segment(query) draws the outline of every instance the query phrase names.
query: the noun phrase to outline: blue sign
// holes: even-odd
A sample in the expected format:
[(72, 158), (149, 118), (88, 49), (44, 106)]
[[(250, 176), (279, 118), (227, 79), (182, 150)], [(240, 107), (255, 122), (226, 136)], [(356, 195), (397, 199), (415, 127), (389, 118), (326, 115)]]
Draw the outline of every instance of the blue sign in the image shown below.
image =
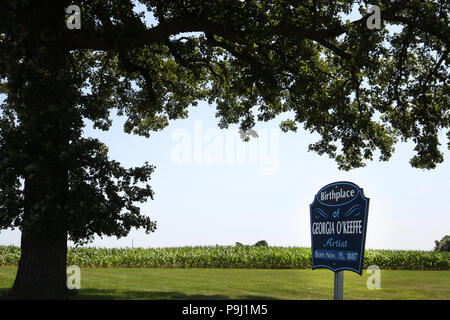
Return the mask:
[(321, 189), (317, 194), (313, 202), (310, 206), (311, 230), (312, 262), (312, 269), (321, 268), (327, 268), (335, 272), (345, 270), (353, 271), (361, 275), (364, 255), (367, 222), (369, 203), (369, 199), (364, 196), (363, 190), (353, 183), (343, 181), (329, 184)]

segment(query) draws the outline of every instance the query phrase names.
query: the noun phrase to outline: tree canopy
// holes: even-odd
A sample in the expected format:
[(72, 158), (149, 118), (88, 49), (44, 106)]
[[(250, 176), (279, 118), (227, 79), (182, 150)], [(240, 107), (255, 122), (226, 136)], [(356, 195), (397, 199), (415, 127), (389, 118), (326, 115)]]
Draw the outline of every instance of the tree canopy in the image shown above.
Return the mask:
[[(107, 157), (107, 147), (98, 140), (80, 136), (86, 119), (93, 121), (95, 127), (105, 130), (110, 128), (112, 109), (126, 117), (124, 131), (148, 137), (151, 132), (164, 129), (171, 120), (188, 117), (189, 107), (201, 100), (216, 104), (220, 128), (239, 123), (241, 130), (248, 131), (259, 121), (267, 121), (288, 113), (290, 118), (279, 123), (283, 131), (295, 131), (300, 126), (321, 136), (320, 140), (310, 145), (308, 149), (335, 159), (340, 169), (358, 168), (376, 155), (384, 162), (392, 156), (396, 141), (413, 141), (415, 153), (410, 162), (413, 167), (431, 169), (443, 161), (439, 138), (443, 130), (450, 136), (448, 53), (450, 31), (448, 23), (449, 3), (443, 0), (357, 1), (307, 0), (179, 0), (173, 1), (139, 0), (155, 18), (156, 24), (149, 27), (132, 0), (89, 1), (45, 0), (3, 0), (0, 4), (0, 92), (8, 97), (1, 106), (0, 125), (0, 227), (18, 227), (35, 236), (22, 238), (31, 245), (46, 234), (50, 250), (53, 239), (49, 235), (53, 233), (81, 243), (97, 234), (124, 236), (133, 227), (144, 227), (149, 231), (154, 231), (155, 223), (141, 213), (136, 203), (145, 201), (154, 195), (148, 184), (153, 167), (147, 164), (139, 168), (127, 169)], [(68, 28), (66, 8), (74, 3), (80, 7), (81, 29)], [(382, 29), (367, 28), (368, 10), (373, 4), (380, 8)], [(363, 17), (352, 22), (344, 18), (357, 8)], [(397, 33), (388, 29), (388, 25), (397, 26)]]
[[(107, 74), (117, 83), (101, 80), (110, 91), (102, 94), (105, 98), (114, 95), (114, 105), (128, 117), (125, 130), (143, 135), (166, 126), (169, 120), (187, 116), (187, 107), (202, 98), (216, 104), (221, 128), (238, 122), (243, 130), (251, 129), (256, 121), (267, 121), (286, 111), (294, 114), (293, 119), (281, 122), (282, 130), (295, 130), (299, 126), (321, 135), (321, 140), (311, 145), (310, 149), (334, 158), (342, 170), (364, 166), (364, 159), (372, 159), (375, 149), (380, 152), (379, 160), (388, 160), (394, 151), (393, 145), (398, 139), (414, 141), (416, 154), (410, 161), (413, 167), (431, 169), (443, 160), (438, 138), (439, 130), (449, 128), (448, 63), (448, 48), (449, 38), (448, 15), (449, 5), (442, 1), (358, 1), (361, 14), (373, 4), (380, 5), (382, 24), (401, 25), (401, 32), (392, 34), (385, 28), (378, 30), (366, 28), (367, 15), (354, 22), (344, 22), (342, 16), (351, 12), (355, 1), (141, 1), (159, 22), (155, 27), (149, 29), (133, 11), (129, 1), (115, 1), (107, 5), (87, 7), (82, 31), (68, 33), (64, 38), (69, 49), (89, 48), (98, 51), (92, 58), (100, 62), (96, 79), (102, 79), (106, 72), (99, 67), (107, 63), (112, 69)], [(130, 82), (139, 86), (138, 92), (130, 91)], [(187, 32), (196, 32), (196, 35), (182, 36)], [(93, 82), (95, 89), (101, 84)]]

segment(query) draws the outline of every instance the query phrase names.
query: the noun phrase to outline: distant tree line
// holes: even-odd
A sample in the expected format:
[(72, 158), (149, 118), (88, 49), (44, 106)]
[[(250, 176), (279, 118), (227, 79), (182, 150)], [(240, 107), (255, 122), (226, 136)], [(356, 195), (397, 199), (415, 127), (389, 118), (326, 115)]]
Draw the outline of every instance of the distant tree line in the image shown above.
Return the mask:
[[(450, 235), (445, 235), (440, 241), (436, 240), (435, 241), (435, 246), (434, 251), (446, 252), (450, 252)], [(265, 240), (261, 240), (259, 241), (258, 241), (254, 244), (251, 246), (260, 247), (267, 247), (268, 245), (267, 241)], [(239, 247), (240, 246), (247, 246), (239, 242), (235, 242), (235, 246)]]
[[(259, 247), (267, 247), (268, 245), (267, 241), (265, 240), (261, 240), (252, 245), (254, 246)], [(245, 245), (239, 242), (237, 242), (236, 241), (235, 246), (245, 246)]]

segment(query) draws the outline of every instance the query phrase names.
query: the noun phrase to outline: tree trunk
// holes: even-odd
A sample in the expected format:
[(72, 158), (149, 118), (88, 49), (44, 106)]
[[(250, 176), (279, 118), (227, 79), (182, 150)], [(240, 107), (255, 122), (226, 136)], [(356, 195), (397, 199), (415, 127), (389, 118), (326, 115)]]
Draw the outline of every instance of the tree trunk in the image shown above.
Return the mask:
[(19, 266), (14, 284), (8, 296), (13, 299), (66, 299), (68, 291), (66, 281), (67, 239), (64, 233), (55, 234), (45, 237), (41, 234), (37, 234), (31, 227), (27, 230), (23, 230), (21, 240), (21, 257), (19, 262)]
[(68, 292), (66, 280), (67, 242), (68, 231), (67, 218), (68, 211), (67, 200), (69, 185), (67, 154), (69, 150), (69, 141), (75, 139), (79, 134), (77, 126), (83, 124), (75, 108), (76, 104), (77, 91), (73, 83), (71, 70), (68, 64), (68, 52), (56, 42), (58, 33), (65, 25), (65, 1), (45, 0), (43, 1), (31, 1), (22, 12), (27, 31), (24, 62), (14, 76), (20, 80), (24, 74), (27, 80), (19, 90), (18, 96), (21, 100), (21, 106), (17, 111), (23, 134), (24, 188), (24, 211), (21, 226), (21, 256), (15, 281), (8, 297), (15, 299), (57, 299), (66, 298)]
[[(13, 299), (63, 299), (67, 297), (66, 269), (67, 253), (67, 208), (65, 204), (68, 190), (68, 175), (67, 170), (58, 158), (46, 153), (37, 152), (36, 157), (42, 159), (36, 162), (38, 169), (25, 179), (24, 196), (24, 212), (22, 224), (21, 247), (21, 256), (15, 282), (9, 296)], [(35, 141), (35, 145), (43, 149), (42, 145)], [(55, 145), (59, 141), (52, 141)]]

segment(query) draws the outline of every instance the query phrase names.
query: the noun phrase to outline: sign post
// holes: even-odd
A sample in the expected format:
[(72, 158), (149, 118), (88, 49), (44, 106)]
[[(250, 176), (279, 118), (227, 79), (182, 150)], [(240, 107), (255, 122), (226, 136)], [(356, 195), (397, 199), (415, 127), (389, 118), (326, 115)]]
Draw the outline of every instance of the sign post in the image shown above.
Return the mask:
[(369, 198), (365, 197), (363, 190), (353, 183), (344, 181), (340, 181), (324, 186), (315, 196), (314, 200), (310, 207), (311, 229), (312, 269), (323, 268), (327, 268), (335, 272), (334, 283), (334, 298), (338, 300), (343, 300), (343, 270), (349, 270), (355, 272), (361, 276), (364, 254), (369, 202)]
[(337, 271), (339, 272), (334, 272), (334, 300), (343, 300), (343, 285), (344, 275), (344, 271)]

